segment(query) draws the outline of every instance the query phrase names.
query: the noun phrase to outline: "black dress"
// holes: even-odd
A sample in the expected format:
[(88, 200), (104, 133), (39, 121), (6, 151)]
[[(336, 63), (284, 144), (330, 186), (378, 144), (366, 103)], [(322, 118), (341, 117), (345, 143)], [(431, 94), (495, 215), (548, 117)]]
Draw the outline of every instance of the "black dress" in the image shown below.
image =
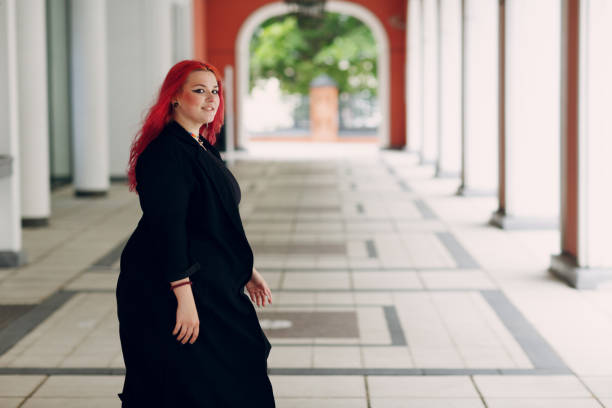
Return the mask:
[[(145, 149), (139, 157), (136, 167), (137, 189), (143, 215), (121, 254), (120, 272), (116, 290), (120, 337), (126, 372), (123, 392), (119, 395), (123, 408), (220, 407), (246, 407), (268, 408), (275, 406), (272, 388), (267, 373), (267, 359), (271, 346), (261, 328), (254, 308), (243, 288), (252, 276), (253, 254), (244, 232), (238, 209), (240, 190), (237, 182), (221, 160), (218, 151), (207, 142), (205, 151), (180, 125), (173, 121)], [(188, 276), (193, 283), (192, 288), (200, 322), (200, 333), (194, 344), (181, 344), (172, 333), (176, 320), (177, 301), (168, 283)]]

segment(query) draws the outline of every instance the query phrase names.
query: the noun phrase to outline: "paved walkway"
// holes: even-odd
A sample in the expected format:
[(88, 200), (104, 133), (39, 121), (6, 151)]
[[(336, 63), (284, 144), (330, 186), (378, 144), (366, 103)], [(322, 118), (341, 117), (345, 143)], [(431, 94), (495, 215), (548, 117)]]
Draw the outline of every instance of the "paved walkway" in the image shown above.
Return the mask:
[[(404, 152), (380, 152), (368, 144), (319, 145), (259, 143), (238, 158), (232, 166), (244, 192), (240, 211), (255, 254), (255, 265), (271, 285), (275, 303), (257, 312), (273, 346), (269, 361), (271, 377), (279, 407), (453, 407), (458, 408), (501, 407), (612, 407), (612, 293), (609, 287), (593, 291), (575, 291), (546, 274), (550, 254), (557, 252), (558, 232), (546, 231), (502, 231), (485, 225), (496, 204), (493, 197), (456, 197), (456, 179), (433, 179), (431, 168), (417, 165), (416, 158)], [(120, 250), (139, 218), (137, 197), (120, 184), (114, 184), (107, 199), (76, 199), (70, 186), (54, 192), (51, 224), (48, 228), (24, 230), (24, 243), (31, 263), (18, 269), (0, 269), (0, 407), (118, 407), (123, 371), (114, 298)]]

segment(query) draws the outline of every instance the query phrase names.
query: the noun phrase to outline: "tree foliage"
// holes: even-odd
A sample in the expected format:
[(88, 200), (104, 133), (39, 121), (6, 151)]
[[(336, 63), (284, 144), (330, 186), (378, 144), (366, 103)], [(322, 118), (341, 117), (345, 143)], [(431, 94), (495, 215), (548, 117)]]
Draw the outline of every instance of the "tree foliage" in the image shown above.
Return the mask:
[(369, 28), (359, 20), (352, 17), (336, 13), (326, 13), (318, 29), (301, 29), (298, 25), (296, 17), (292, 15), (274, 17), (265, 21), (256, 32), (250, 42), (250, 90), (256, 85), (256, 80), (262, 78), (278, 78), (283, 91), (294, 94), (308, 94), (310, 81), (320, 74), (326, 74), (337, 81), (340, 93), (351, 93), (364, 92), (375, 96), (377, 85), (377, 56), (376, 43)]

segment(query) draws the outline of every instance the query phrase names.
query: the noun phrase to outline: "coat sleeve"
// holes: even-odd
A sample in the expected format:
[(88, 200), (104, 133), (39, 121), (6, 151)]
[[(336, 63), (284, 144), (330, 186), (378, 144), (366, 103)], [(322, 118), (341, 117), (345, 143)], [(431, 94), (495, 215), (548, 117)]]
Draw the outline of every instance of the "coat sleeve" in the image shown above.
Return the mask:
[(143, 214), (153, 246), (152, 253), (160, 263), (160, 267), (167, 282), (171, 282), (185, 278), (196, 272), (200, 267), (198, 262), (190, 264), (188, 252), (187, 225), (187, 216), (192, 182), (184, 168), (184, 160), (177, 148), (170, 145), (161, 150), (159, 145), (152, 150), (144, 152), (138, 159), (136, 168), (137, 184), (137, 189)]

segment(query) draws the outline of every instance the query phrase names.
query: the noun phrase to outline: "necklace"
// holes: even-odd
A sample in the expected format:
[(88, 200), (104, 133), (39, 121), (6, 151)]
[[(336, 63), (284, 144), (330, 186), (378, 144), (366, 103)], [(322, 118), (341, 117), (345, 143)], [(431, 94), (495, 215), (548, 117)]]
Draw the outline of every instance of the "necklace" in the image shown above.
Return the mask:
[(204, 138), (200, 135), (198, 135), (191, 133), (191, 135), (199, 144), (204, 150), (207, 150), (204, 144), (202, 139)]

